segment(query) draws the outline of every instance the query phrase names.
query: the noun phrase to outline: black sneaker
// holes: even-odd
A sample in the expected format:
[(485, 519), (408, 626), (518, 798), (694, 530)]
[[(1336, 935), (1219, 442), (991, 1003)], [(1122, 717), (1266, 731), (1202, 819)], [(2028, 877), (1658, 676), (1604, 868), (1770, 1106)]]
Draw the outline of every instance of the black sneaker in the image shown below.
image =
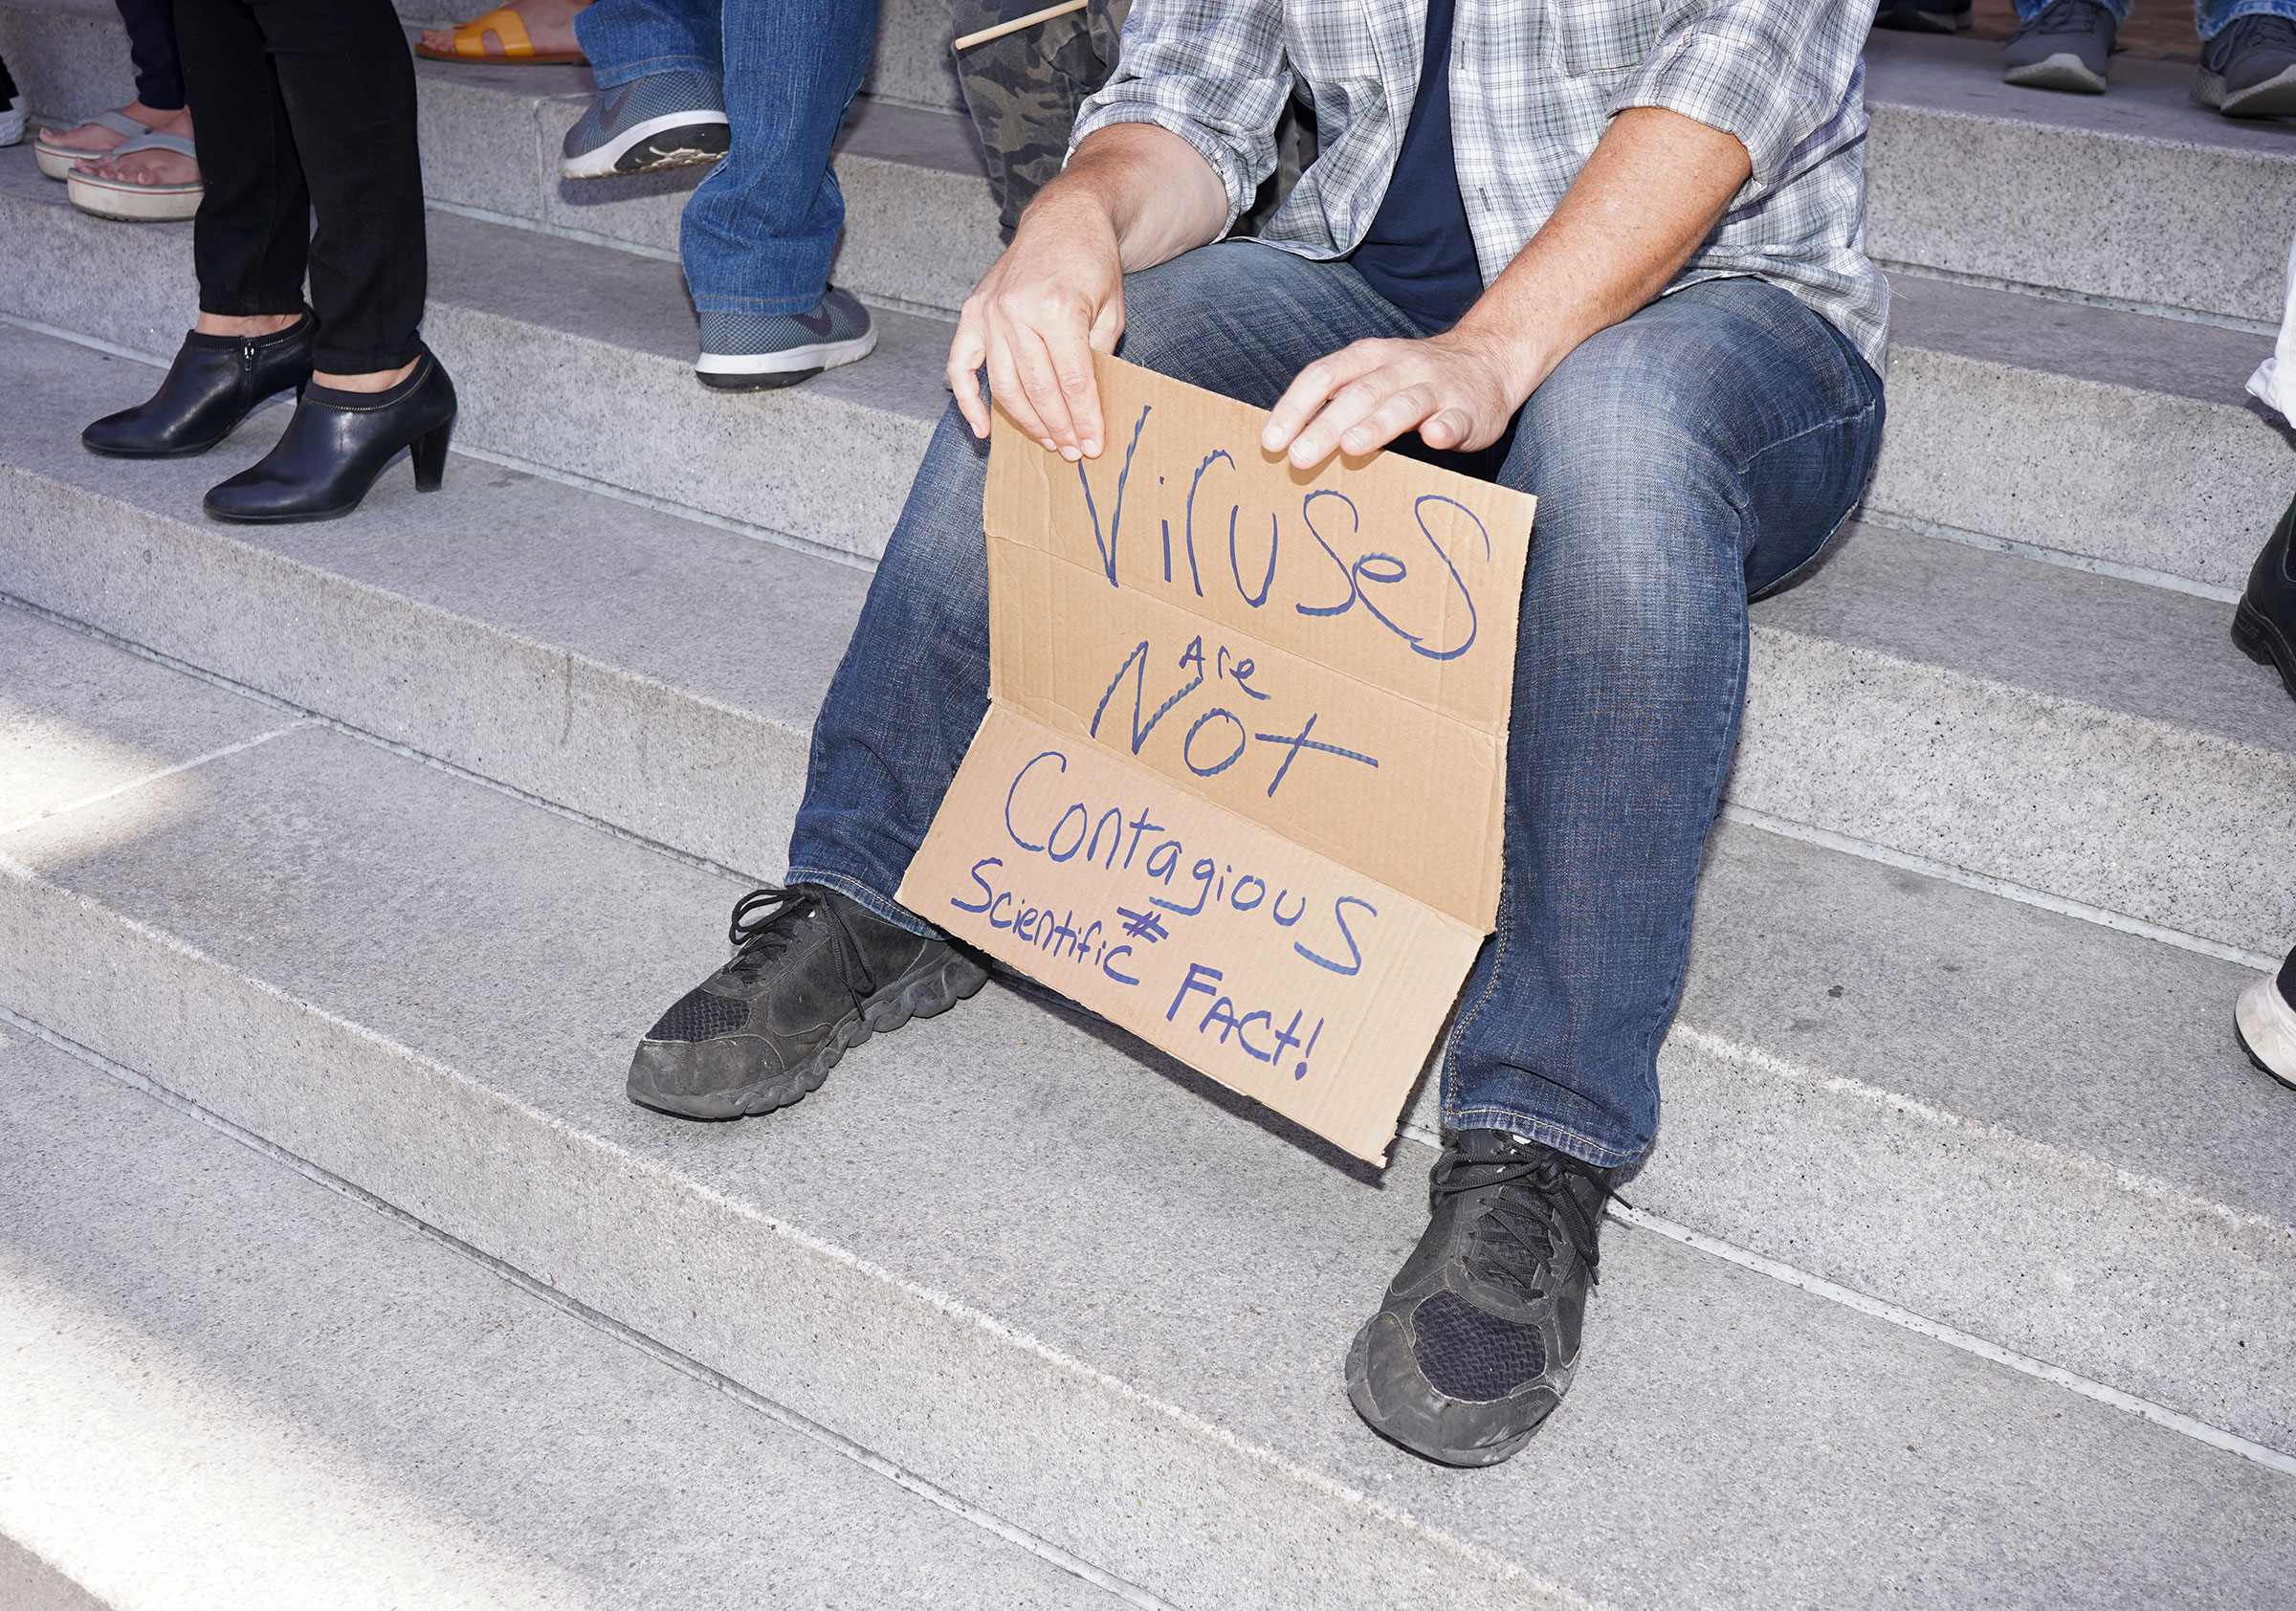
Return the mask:
[(1461, 1468), (1494, 1465), (1518, 1452), (1561, 1400), (1576, 1369), (1586, 1293), (1597, 1278), (1599, 1227), (1609, 1188), (1607, 1173), (1539, 1143), (1490, 1129), (1459, 1132), (1431, 1171), (1431, 1224), (1391, 1284), (1379, 1313), (1357, 1334), (1346, 1363), (1351, 1401), (1360, 1416), (1381, 1435), (1431, 1460)]
[(1874, 27), (1888, 30), (1948, 34), (1970, 30), (1974, 21), (1972, 0), (1879, 0)]
[(2235, 1016), (2236, 1037), (2255, 1067), (2288, 1086), (2296, 1089), (2296, 952), (2291, 952), (2277, 974), (2255, 981), (2238, 999)]
[(2204, 44), (2192, 91), (2195, 99), (2230, 117), (2296, 117), (2296, 21), (2282, 15), (2252, 14), (2235, 19)]
[(638, 1104), (692, 1118), (721, 1119), (772, 1111), (795, 1102), (818, 1087), (847, 1049), (879, 1031), (896, 1030), (915, 1017), (932, 1017), (979, 991), (986, 971), (943, 939), (923, 938), (880, 919), (857, 903), (827, 888), (802, 886), (756, 890), (737, 902), (728, 934), (738, 952), (733, 960), (672, 1005), (639, 1044), (629, 1076), (628, 1096)]
[(2292, 531), (2296, 531), (2296, 501), (2290, 503), (2257, 559), (2245, 591), (2236, 607), (2232, 634), (2237, 645), (2255, 662), (2276, 668), (2287, 692), (2296, 698), (2296, 552), (2292, 552)]
[(2015, 85), (2099, 95), (2107, 90), (2108, 58), (2116, 45), (2117, 22), (2110, 11), (2096, 0), (2058, 0), (2033, 18), (2020, 24), (2003, 49), (2004, 80)]

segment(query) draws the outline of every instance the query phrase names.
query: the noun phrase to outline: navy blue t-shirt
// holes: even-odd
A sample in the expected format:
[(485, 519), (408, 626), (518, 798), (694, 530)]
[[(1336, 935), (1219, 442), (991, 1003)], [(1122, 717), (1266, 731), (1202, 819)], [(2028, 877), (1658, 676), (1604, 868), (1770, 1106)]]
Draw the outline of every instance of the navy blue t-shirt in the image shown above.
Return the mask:
[(1484, 290), (1454, 164), (1448, 69), (1455, 0), (1430, 0), (1422, 77), (1394, 173), (1374, 221), (1350, 260), (1371, 287), (1432, 333), (1450, 328)]

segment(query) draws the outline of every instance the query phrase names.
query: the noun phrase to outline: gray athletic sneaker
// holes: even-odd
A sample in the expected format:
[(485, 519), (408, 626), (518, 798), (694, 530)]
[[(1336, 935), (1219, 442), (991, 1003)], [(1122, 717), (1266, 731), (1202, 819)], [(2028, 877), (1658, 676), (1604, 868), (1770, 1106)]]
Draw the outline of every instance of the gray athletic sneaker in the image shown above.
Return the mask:
[(2204, 44), (2193, 87), (2193, 99), (2230, 117), (2296, 117), (2296, 22), (2280, 15), (2248, 15), (2234, 20)]
[(813, 309), (802, 314), (775, 316), (706, 311), (699, 315), (700, 355), (696, 363), (696, 375), (705, 385), (721, 389), (764, 389), (792, 386), (832, 367), (855, 362), (871, 353), (877, 339), (866, 308), (849, 294), (832, 287)]
[(1391, 1284), (1379, 1313), (1357, 1334), (1345, 1366), (1352, 1403), (1374, 1430), (1425, 1458), (1461, 1468), (1494, 1465), (1517, 1452), (1560, 1401), (1576, 1370), (1585, 1299), (1597, 1276), (1599, 1232), (1608, 1174), (1537, 1142), (1490, 1129), (1455, 1135), (1431, 1173), (1431, 1224)]
[(730, 961), (673, 1004), (647, 1033), (635, 1052), (626, 1087), (631, 1102), (684, 1116), (716, 1120), (768, 1112), (793, 1103), (820, 1086), (846, 1050), (878, 1033), (899, 1029), (913, 1018), (935, 1016), (978, 992), (987, 978), (983, 968), (941, 938), (921, 937), (885, 921), (846, 896), (823, 888), (804, 885), (756, 890), (736, 904), (728, 935), (738, 951)]
[(719, 84), (711, 75), (695, 71), (676, 71), (644, 77), (596, 94), (589, 107), (564, 137), (560, 170), (564, 177), (578, 179), (631, 174), (715, 162), (730, 148), (730, 127)]
[(2107, 90), (2107, 60), (2115, 48), (2118, 24), (2111, 11), (2096, 0), (2057, 0), (2030, 21), (2021, 22), (2003, 51), (2004, 80), (2015, 85), (2100, 95)]

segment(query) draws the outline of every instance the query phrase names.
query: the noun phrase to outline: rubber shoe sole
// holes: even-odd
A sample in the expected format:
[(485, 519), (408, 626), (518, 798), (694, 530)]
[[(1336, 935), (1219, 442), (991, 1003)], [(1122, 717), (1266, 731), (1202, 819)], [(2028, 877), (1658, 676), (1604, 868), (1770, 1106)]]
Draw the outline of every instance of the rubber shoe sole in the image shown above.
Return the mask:
[(2296, 699), (2296, 647), (2271, 619), (2256, 609), (2243, 598), (2237, 605), (2231, 632), (2235, 644), (2255, 663), (2276, 669), (2289, 696)]
[(2031, 65), (2004, 70), (2004, 81), (2014, 85), (2065, 92), (2102, 95), (2108, 90), (2107, 77), (2090, 69), (2076, 53), (2060, 52)]
[(742, 355), (702, 354), (696, 362), (695, 375), (705, 386), (723, 390), (775, 389), (796, 385), (828, 369), (856, 362), (872, 353), (878, 340), (874, 325), (863, 335), (842, 342), (812, 343), (771, 354)]
[(86, 214), (114, 221), (132, 222), (184, 221), (196, 216), (205, 189), (201, 182), (161, 186), (136, 185), (69, 172), (66, 177), (70, 204)]
[(563, 156), (558, 168), (563, 178), (585, 179), (629, 175), (715, 163), (730, 148), (730, 124), (725, 115), (703, 110), (667, 114), (641, 122), (605, 144), (575, 156)]
[(2192, 94), (2196, 101), (2230, 117), (2257, 118), (2296, 116), (2296, 65), (2247, 88), (2233, 96), (2227, 95), (2224, 77), (2201, 68), (2197, 69)]
[(2235, 1011), (2235, 1033), (2242, 1050), (2259, 1070), (2296, 1091), (2296, 1012), (2280, 994), (2275, 977), (2266, 977), (2252, 983), (2240, 997)]
[(892, 1033), (916, 1019), (935, 1017), (978, 993), (987, 981), (986, 970), (953, 949), (935, 960), (927, 960), (874, 994), (833, 1028), (824, 1042), (794, 1067), (747, 1087), (697, 1095), (655, 1092), (640, 1082), (640, 1060), (633, 1062), (627, 1092), (631, 1102), (678, 1116), (706, 1120), (725, 1120), (765, 1114), (793, 1104), (819, 1088), (846, 1052), (878, 1033)]

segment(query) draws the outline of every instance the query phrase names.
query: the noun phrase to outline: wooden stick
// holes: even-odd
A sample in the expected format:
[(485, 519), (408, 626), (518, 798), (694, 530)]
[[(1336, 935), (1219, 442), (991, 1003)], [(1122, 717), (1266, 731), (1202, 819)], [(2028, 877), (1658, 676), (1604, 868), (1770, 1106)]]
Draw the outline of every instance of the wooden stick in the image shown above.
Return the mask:
[(961, 52), (979, 44), (999, 38), (1059, 16), (1084, 10), (1089, 0), (1063, 0), (1063, 2), (1015, 19), (954, 39), (953, 51)]

